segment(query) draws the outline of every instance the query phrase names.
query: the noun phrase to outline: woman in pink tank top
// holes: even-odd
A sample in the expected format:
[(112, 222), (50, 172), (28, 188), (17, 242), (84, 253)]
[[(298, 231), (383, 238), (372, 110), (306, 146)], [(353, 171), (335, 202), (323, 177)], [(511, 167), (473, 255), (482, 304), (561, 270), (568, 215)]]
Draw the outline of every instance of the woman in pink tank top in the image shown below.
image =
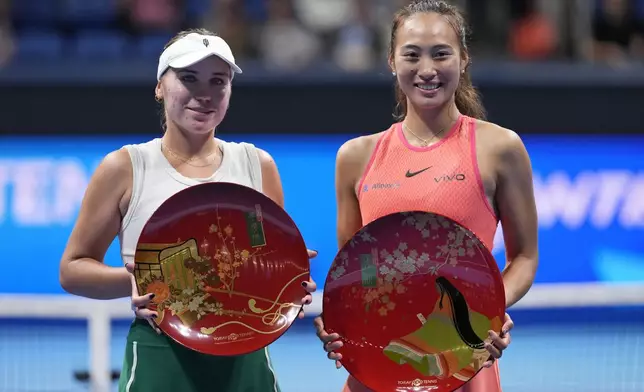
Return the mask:
[[(387, 131), (349, 140), (338, 151), (336, 163), (336, 186), (338, 221), (338, 242), (341, 247), (364, 225), (377, 218), (396, 211), (420, 209), (430, 210), (450, 216), (475, 232), (490, 249), (499, 221), (503, 226), (507, 260), (503, 275), (507, 308), (519, 301), (531, 288), (538, 264), (537, 217), (532, 181), (531, 163), (524, 145), (516, 133), (484, 120), (485, 113), (478, 95), (471, 82), (469, 72), (470, 59), (466, 39), (466, 24), (463, 16), (457, 8), (441, 0), (416, 0), (396, 13), (393, 22), (389, 55), (389, 65), (396, 80), (398, 121)], [(510, 343), (510, 332), (514, 323), (507, 314), (500, 334), (490, 331), (487, 346), (490, 356), (483, 369), (461, 388), (458, 392), (501, 392), (501, 385), (497, 361)], [(341, 354), (333, 352), (343, 345), (338, 334), (327, 334), (321, 318), (317, 317), (314, 324), (328, 357), (340, 367)], [(344, 392), (365, 392), (369, 390), (350, 376), (344, 388)], [(377, 198), (370, 187), (381, 184), (399, 184)]]

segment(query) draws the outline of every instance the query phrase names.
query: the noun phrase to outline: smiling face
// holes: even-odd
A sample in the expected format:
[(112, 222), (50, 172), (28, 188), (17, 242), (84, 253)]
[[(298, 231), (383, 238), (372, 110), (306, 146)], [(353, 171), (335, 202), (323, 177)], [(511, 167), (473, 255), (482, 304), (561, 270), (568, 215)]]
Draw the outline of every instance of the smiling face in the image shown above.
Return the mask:
[(396, 74), (399, 86), (407, 98), (410, 104), (417, 108), (425, 110), (440, 107), (454, 100), (454, 96), (462, 73), (465, 69), (468, 60), (466, 54), (462, 52), (459, 36), (447, 17), (433, 12), (422, 12), (410, 15), (401, 22), (395, 32), (395, 38), (390, 59), (390, 66)]
[(191, 66), (181, 69), (169, 69), (161, 79), (156, 88), (156, 96), (163, 99), (166, 117), (167, 121), (185, 132), (195, 134), (205, 134), (212, 131), (222, 122), (228, 108), (231, 94), (231, 70), (228, 64), (216, 56), (211, 56)]

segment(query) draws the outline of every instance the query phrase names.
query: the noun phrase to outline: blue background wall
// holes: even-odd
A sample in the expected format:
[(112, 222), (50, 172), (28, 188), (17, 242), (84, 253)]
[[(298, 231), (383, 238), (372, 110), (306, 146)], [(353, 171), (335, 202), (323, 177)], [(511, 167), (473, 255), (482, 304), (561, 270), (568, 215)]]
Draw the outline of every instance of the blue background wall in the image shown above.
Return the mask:
[[(644, 281), (644, 159), (644, 137), (609, 137), (524, 136), (524, 140), (532, 159), (540, 222), (540, 265), (536, 282)], [(0, 137), (0, 253), (6, 257), (0, 277), (0, 293), (63, 293), (58, 283), (58, 263), (74, 221), (86, 185), (94, 169), (106, 153), (125, 144), (145, 141), (147, 137), (42, 138)], [(335, 226), (334, 163), (337, 148), (351, 136), (309, 136), (224, 135), (228, 139), (249, 141), (270, 152), (280, 168), (286, 199), (286, 208), (300, 228), (309, 247), (319, 251), (319, 257), (312, 262), (313, 277), (320, 285), (325, 279), (328, 268), (336, 252)], [(106, 262), (111, 265), (121, 265), (116, 241), (108, 253)], [(502, 238), (498, 235), (494, 253), (502, 267), (504, 260)]]

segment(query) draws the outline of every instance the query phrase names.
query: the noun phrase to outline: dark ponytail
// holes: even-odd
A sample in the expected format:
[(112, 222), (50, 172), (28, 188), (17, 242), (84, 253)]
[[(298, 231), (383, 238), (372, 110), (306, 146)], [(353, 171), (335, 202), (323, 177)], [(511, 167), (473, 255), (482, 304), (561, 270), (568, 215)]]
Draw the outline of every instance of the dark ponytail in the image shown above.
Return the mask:
[(460, 79), (459, 84), (455, 93), (455, 102), (458, 109), (461, 113), (467, 116), (481, 120), (486, 120), (486, 113), (479, 94), (476, 88), (472, 84), (470, 72), (468, 66)]
[(397, 121), (402, 121), (406, 117), (407, 113), (407, 100), (406, 96), (400, 87), (396, 79), (394, 86), (395, 92), (396, 105), (394, 111), (394, 119)]

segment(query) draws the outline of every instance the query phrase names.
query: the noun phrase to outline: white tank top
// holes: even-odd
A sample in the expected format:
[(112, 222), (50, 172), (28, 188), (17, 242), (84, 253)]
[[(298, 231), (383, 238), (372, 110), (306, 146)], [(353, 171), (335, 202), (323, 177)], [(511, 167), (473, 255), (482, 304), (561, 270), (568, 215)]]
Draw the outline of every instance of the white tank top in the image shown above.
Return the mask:
[(185, 177), (175, 170), (162, 153), (161, 146), (161, 139), (157, 138), (145, 143), (125, 146), (130, 156), (133, 169), (133, 186), (129, 206), (125, 216), (122, 221), (119, 236), (122, 260), (126, 263), (133, 262), (137, 244), (143, 228), (152, 215), (163, 202), (176, 193), (191, 186), (207, 182), (230, 182), (250, 187), (262, 193), (261, 166), (257, 150), (252, 144), (227, 142), (217, 139), (218, 144), (223, 150), (223, 158), (220, 166), (211, 177), (198, 179)]

